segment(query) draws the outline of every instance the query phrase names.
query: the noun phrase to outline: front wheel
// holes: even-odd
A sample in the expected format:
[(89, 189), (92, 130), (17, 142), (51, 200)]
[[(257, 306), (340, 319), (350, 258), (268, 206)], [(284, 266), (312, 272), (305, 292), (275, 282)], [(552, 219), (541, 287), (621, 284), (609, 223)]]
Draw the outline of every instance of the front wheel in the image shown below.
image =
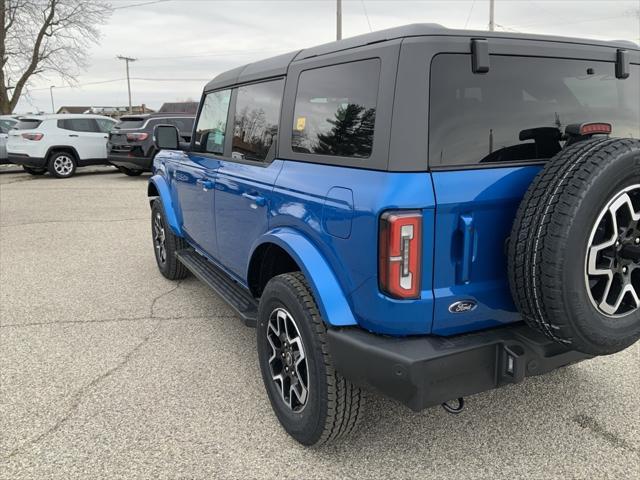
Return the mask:
[(332, 442), (350, 433), (356, 425), (363, 412), (364, 398), (362, 391), (334, 370), (327, 345), (326, 328), (305, 278), (300, 272), (280, 275), (269, 281), (260, 300), (258, 316), (257, 337), (258, 357), (264, 384), (273, 409), (283, 428), (297, 441), (308, 446), (317, 446)]
[(138, 176), (144, 173), (140, 170), (135, 170), (124, 167), (119, 167), (116, 168), (122, 173), (123, 173), (128, 176)]
[(187, 246), (184, 239), (174, 234), (166, 221), (166, 219), (161, 201), (157, 199), (153, 201), (151, 221), (152, 225), (152, 236), (155, 256), (158, 268), (164, 277), (171, 280), (179, 280), (184, 278), (188, 275), (188, 270), (177, 258), (176, 253)]

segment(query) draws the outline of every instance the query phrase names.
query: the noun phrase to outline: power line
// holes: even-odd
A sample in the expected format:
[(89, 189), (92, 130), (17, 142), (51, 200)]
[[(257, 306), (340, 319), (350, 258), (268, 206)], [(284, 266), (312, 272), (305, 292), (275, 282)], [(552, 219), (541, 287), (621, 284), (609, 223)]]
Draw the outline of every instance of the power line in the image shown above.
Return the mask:
[(149, 5), (168, 2), (173, 0), (152, 0), (150, 1), (134, 4), (121, 6), (119, 7), (114, 7), (111, 9), (115, 10), (119, 10), (123, 9), (132, 8)]
[(370, 32), (374, 32), (373, 31), (370, 20), (364, 0), (361, 0), (361, 2), (364, 12), (369, 28)]
[(473, 0), (468, 16), (465, 23), (464, 28), (466, 29), (468, 25), (473, 12), (476, 0)]

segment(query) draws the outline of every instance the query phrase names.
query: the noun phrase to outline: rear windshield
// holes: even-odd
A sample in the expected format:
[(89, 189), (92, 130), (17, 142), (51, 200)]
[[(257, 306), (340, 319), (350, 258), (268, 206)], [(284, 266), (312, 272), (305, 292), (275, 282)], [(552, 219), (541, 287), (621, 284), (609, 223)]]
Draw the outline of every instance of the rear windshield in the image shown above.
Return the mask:
[(0, 132), (2, 133), (6, 133), (10, 130), (15, 127), (16, 121), (17, 120), (9, 119), (0, 119)]
[(571, 123), (606, 122), (613, 125), (612, 136), (640, 138), (640, 67), (632, 64), (630, 77), (624, 80), (616, 79), (614, 63), (549, 58), (513, 57), (492, 55), (490, 71), (486, 74), (472, 74), (470, 55), (456, 54), (440, 54), (433, 59), (431, 70), (429, 144), (431, 166), (459, 166), (480, 164), (545, 160), (556, 154), (561, 148), (560, 132)]
[(140, 119), (132, 118), (130, 119), (124, 118), (114, 126), (114, 129), (134, 129), (141, 128), (147, 118), (138, 118)]
[(25, 130), (34, 129), (38, 127), (42, 122), (41, 120), (33, 119), (22, 119), (18, 121), (18, 123), (12, 128), (19, 130)]

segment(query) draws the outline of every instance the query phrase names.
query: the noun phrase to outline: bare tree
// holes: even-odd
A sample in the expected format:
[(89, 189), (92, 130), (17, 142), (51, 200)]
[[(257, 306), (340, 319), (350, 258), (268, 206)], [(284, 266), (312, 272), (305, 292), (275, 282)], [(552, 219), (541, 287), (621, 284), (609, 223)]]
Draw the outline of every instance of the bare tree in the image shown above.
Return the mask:
[(57, 75), (71, 84), (80, 69), (87, 68), (87, 49), (99, 39), (98, 25), (105, 23), (111, 12), (111, 6), (102, 0), (0, 0), (0, 114), (12, 113), (29, 84), (34, 78), (48, 74)]

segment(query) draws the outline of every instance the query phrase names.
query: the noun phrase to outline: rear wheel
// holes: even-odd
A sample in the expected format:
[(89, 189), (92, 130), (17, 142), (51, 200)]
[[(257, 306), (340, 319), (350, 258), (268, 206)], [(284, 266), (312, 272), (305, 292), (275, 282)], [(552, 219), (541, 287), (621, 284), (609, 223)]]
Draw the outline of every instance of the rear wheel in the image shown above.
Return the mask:
[(55, 178), (69, 178), (75, 173), (76, 167), (76, 161), (74, 155), (68, 152), (55, 152), (51, 154), (48, 163), (48, 170)]
[(28, 173), (32, 175), (37, 176), (43, 175), (46, 173), (46, 169), (30, 168), (32, 167), (23, 166), (23, 170)]
[(326, 328), (305, 278), (300, 272), (280, 275), (269, 281), (260, 299), (257, 332), (258, 357), (265, 387), (273, 409), (283, 428), (297, 441), (308, 446), (330, 443), (350, 433), (356, 426), (363, 413), (364, 399), (362, 391), (334, 370), (327, 345)]
[(554, 157), (532, 184), (521, 205), (512, 232), (509, 251), (509, 276), (514, 299), (526, 322), (556, 341), (572, 349), (593, 355), (611, 354), (630, 346), (640, 338), (640, 141), (632, 139), (599, 139), (575, 144)]
[(138, 176), (144, 173), (140, 170), (135, 170), (124, 167), (118, 166), (118, 170), (128, 176)]

